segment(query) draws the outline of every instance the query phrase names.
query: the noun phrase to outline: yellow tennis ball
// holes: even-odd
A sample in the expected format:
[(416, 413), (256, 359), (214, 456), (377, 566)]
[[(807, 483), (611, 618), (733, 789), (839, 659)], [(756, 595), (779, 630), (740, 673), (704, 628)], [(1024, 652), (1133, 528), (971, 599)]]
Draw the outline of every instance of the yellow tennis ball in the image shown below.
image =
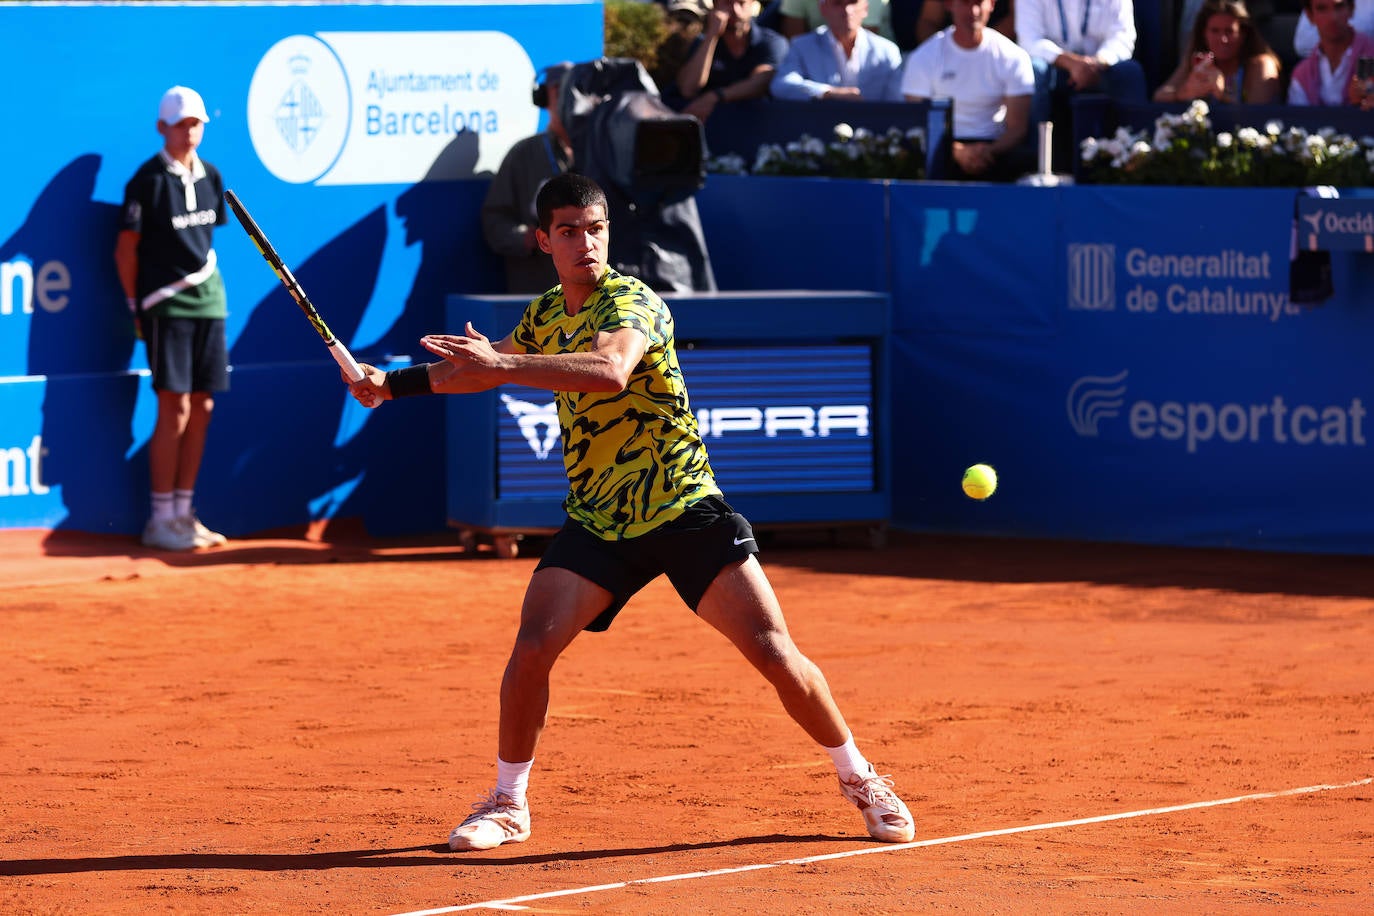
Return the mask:
[(971, 466), (963, 473), (962, 486), (966, 495), (977, 500), (984, 500), (995, 492), (997, 485), (997, 475), (994, 469), (989, 465), (980, 463)]

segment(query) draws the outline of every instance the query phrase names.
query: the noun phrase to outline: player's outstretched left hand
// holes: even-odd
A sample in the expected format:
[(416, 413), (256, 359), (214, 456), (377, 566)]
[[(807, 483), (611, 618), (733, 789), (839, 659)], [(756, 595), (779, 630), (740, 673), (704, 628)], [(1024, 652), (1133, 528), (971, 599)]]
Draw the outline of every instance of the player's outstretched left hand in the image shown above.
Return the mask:
[(494, 384), (490, 370), (498, 366), (502, 357), (494, 348), (488, 338), (479, 332), (468, 321), (463, 335), (440, 334), (427, 335), (421, 339), (421, 345), (444, 360), (451, 371), (443, 378), (432, 378), (433, 390), (442, 393), (465, 393), (484, 390)]

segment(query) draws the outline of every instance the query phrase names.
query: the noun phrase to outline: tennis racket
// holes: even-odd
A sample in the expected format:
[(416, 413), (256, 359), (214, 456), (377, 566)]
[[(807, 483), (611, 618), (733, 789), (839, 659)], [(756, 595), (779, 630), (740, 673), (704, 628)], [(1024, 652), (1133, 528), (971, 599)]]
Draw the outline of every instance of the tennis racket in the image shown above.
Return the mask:
[(337, 339), (322, 318), (294, 276), (273, 247), (270, 242), (234, 192), (227, 189), (223, 196), (236, 217), (258, 249), (329, 349), (332, 356), (350, 380), (357, 381), (364, 379), (364, 373), (344, 344)]

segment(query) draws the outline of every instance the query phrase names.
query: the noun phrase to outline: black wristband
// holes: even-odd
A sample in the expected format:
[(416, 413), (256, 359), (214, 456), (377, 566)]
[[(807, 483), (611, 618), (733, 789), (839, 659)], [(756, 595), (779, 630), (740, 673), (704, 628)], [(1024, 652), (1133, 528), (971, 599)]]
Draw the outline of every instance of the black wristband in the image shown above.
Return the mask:
[(432, 393), (427, 364), (422, 364), (395, 370), (387, 371), (385, 381), (393, 399)]

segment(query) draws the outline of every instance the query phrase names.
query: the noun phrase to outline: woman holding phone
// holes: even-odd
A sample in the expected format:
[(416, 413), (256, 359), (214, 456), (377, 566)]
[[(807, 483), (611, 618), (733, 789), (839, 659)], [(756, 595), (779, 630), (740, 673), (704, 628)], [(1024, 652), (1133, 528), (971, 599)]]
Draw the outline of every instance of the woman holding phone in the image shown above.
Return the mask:
[(1205, 0), (1195, 19), (1187, 51), (1176, 70), (1154, 93), (1155, 102), (1189, 101), (1197, 99), (1223, 103), (1269, 104), (1281, 101), (1280, 59), (1259, 32), (1243, 0)]

